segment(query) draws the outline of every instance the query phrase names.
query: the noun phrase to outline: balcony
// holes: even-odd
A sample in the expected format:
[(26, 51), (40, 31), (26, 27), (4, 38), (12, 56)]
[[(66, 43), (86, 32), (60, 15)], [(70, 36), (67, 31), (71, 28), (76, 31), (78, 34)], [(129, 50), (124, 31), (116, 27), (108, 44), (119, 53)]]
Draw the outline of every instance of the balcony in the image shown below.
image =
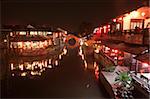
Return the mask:
[(123, 31), (110, 32), (107, 34), (102, 34), (100, 37), (101, 40), (114, 40), (126, 43), (133, 44), (145, 45), (149, 45), (149, 30), (147, 29), (143, 29), (145, 30), (138, 30), (140, 31), (133, 30), (125, 31), (121, 32)]

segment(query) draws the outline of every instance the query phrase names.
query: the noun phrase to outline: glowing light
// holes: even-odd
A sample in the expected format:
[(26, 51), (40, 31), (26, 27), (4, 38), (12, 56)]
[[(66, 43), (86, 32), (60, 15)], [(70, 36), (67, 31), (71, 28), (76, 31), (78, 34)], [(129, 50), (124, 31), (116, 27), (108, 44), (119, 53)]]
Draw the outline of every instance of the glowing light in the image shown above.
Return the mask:
[(31, 70), (31, 75), (36, 75), (36, 73), (32, 71)]
[(114, 57), (115, 60), (117, 60), (117, 57)]
[(104, 27), (104, 33), (106, 33), (106, 28), (108, 27), (104, 26), (103, 29)]
[(87, 67), (87, 63), (84, 59), (84, 63), (86, 69)]
[(39, 72), (36, 71), (36, 72), (31, 71), (31, 75), (35, 76), (33, 75), (39, 75)]
[(126, 16), (124, 17), (127, 17), (131, 14), (128, 13), (124, 15)]
[(118, 50), (114, 50), (115, 53), (118, 53)]
[(149, 67), (150, 66), (146, 63), (142, 63), (142, 67), (145, 68)]
[(84, 45), (82, 44), (84, 43), (82, 39), (80, 39), (80, 45)]
[(135, 11), (134, 11), (130, 13), (130, 16), (133, 18), (137, 18), (139, 14), (139, 12)]
[(20, 76), (26, 76), (27, 73), (25, 72), (20, 74), (22, 75)]
[(19, 67), (22, 71), (23, 69), (23, 64), (19, 65)]
[(23, 31), (18, 34), (20, 35), (26, 35), (26, 33), (27, 32)]
[(63, 51), (65, 56), (67, 53), (67, 49), (64, 48)]
[(85, 45), (88, 46), (88, 45), (85, 41)]
[(98, 72), (99, 71), (99, 67), (97, 65), (95, 71)]
[(115, 52), (114, 48), (113, 50), (112, 48), (112, 52)]
[(47, 46), (48, 44), (48, 43), (45, 39), (44, 45)]
[(80, 51), (79, 50), (79, 55), (82, 56), (82, 52)]
[(55, 33), (55, 37), (58, 37), (58, 33)]
[(11, 70), (13, 70), (13, 63), (11, 63)]
[(113, 22), (116, 22), (116, 19), (113, 19)]
[(55, 63), (56, 66), (58, 66), (58, 60), (56, 60)]
[(27, 69), (32, 69), (31, 64), (27, 64), (26, 70)]
[(96, 68), (97, 64), (98, 63), (94, 62), (94, 68)]
[(23, 47), (23, 43), (22, 45), (23, 42), (18, 42), (18, 48), (22, 48)]
[(47, 61), (45, 61), (45, 67), (47, 67)]
[(79, 49), (82, 50), (82, 47), (80, 45)]
[(110, 50), (110, 48), (109, 47), (105, 47), (105, 50)]
[(38, 75), (41, 75), (41, 73), (38, 73)]
[(6, 38), (5, 40), (4, 38), (4, 42), (7, 42)]
[(51, 64), (51, 59), (49, 59), (49, 64)]
[(143, 12), (140, 14), (144, 17), (146, 13), (144, 12)]
[(62, 58), (60, 54), (59, 57), (60, 61)]
[(80, 55), (82, 56), (82, 60), (84, 60), (84, 55)]
[(52, 65), (48, 65), (48, 68), (52, 68)]
[(93, 51), (96, 53), (99, 53), (99, 49), (97, 49)]
[(30, 31), (30, 35), (37, 35), (37, 31)]
[(110, 28), (110, 25), (106, 26), (109, 28)]
[(52, 34), (52, 32), (47, 32), (47, 34)]
[(11, 75), (14, 76), (14, 74)]
[(10, 36), (13, 36), (13, 34), (14, 33), (10, 32)]
[(63, 32), (66, 34), (67, 34), (67, 31)]
[(122, 17), (120, 17), (119, 20), (122, 21)]

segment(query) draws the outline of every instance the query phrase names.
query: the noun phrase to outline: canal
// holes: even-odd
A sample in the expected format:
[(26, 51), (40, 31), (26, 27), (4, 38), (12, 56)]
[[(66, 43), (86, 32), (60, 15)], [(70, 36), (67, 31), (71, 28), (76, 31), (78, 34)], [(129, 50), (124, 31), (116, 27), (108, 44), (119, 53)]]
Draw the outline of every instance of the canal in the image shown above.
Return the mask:
[(1, 58), (2, 62), (1, 63), (3, 71), (2, 75), (1, 76), (1, 92), (2, 98), (100, 98), (108, 98), (108, 96), (106, 92), (103, 87), (100, 83), (96, 78), (94, 72), (94, 70), (91, 70), (85, 69), (83, 60), (81, 58), (79, 54), (78, 56), (78, 48), (70, 49), (64, 48), (59, 53), (58, 51), (56, 55), (51, 55), (36, 57), (23, 57), (25, 58), (19, 57), (13, 58), (13, 59), (5, 57), (7, 55), (2, 56), (6, 58)]

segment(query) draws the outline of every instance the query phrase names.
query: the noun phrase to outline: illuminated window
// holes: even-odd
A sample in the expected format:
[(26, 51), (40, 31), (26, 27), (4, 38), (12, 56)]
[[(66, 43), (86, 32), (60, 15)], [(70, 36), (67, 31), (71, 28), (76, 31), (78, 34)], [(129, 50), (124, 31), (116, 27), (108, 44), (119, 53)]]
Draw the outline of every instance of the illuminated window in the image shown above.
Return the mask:
[(43, 30), (43, 35), (46, 36), (48, 34), (44, 31)]
[(26, 32), (25, 31), (21, 31), (20, 33), (19, 31), (19, 35), (26, 35)]
[(28, 49), (31, 48), (31, 42), (26, 42), (24, 43), (26, 48)]
[(30, 35), (37, 35), (37, 31), (30, 31)]
[(136, 26), (140, 28), (141, 29), (142, 29), (143, 21), (142, 19), (131, 19), (130, 29), (135, 29)]
[(18, 48), (22, 48), (23, 46), (22, 47), (22, 42), (18, 42)]
[(120, 24), (117, 24), (116, 27), (117, 30), (120, 30)]
[(47, 32), (47, 34), (52, 34), (52, 32)]
[(10, 36), (13, 36), (13, 34), (14, 33), (10, 32)]
[(58, 33), (57, 34), (56, 32), (55, 37), (58, 37)]
[(43, 32), (41, 31), (38, 32), (39, 35), (43, 35)]
[(106, 26), (102, 27), (104, 28), (104, 33), (106, 33)]

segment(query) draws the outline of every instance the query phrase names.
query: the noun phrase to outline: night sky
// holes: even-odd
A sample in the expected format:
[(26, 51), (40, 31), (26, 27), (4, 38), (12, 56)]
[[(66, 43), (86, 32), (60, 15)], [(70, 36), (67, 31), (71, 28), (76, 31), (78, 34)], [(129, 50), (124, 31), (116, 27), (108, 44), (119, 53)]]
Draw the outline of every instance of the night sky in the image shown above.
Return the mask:
[(111, 19), (114, 18), (119, 15), (132, 10), (138, 7), (142, 4), (141, 1), (143, 0), (90, 0), (92, 1), (86, 0), (73, 0), (75, 1), (69, 0), (20, 0), (2, 0), (1, 5), (1, 16), (2, 24), (14, 24), (12, 25), (18, 24), (22, 25), (31, 24), (36, 24), (41, 25), (46, 24), (48, 25), (60, 27), (73, 32), (77, 31), (79, 26), (82, 22), (91, 22), (94, 26), (95, 27), (103, 23), (107, 22)]

